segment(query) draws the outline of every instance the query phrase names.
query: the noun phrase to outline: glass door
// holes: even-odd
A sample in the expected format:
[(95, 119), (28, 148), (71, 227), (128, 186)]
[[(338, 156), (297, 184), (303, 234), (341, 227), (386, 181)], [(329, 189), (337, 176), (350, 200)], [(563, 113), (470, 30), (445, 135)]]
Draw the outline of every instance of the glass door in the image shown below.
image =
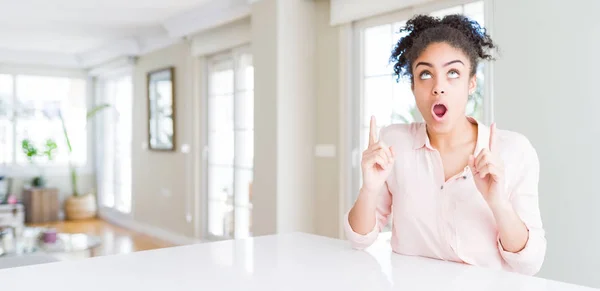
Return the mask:
[(253, 74), (252, 57), (248, 49), (242, 48), (211, 57), (208, 62), (208, 116), (207, 157), (205, 161), (207, 172), (207, 230), (209, 239), (221, 239), (242, 238), (251, 236), (252, 196), (254, 140), (254, 117)]

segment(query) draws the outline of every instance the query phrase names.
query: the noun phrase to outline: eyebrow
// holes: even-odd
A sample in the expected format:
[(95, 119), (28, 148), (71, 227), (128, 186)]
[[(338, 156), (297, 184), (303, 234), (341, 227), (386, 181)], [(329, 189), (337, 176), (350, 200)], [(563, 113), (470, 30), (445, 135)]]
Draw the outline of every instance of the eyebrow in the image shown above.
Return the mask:
[(443, 67), (448, 66), (455, 63), (459, 63), (463, 65), (464, 67), (464, 63), (462, 61), (458, 60), (454, 60), (449, 62), (443, 65), (445, 66)]
[[(458, 60), (454, 60), (449, 62), (445, 64), (444, 63), (444, 67), (448, 66), (455, 63), (459, 63), (464, 65), (464, 63), (462, 61)], [(416, 68), (420, 65), (429, 66), (427, 67), (432, 67), (434, 66), (430, 63), (424, 62), (420, 62), (416, 64), (415, 68)]]

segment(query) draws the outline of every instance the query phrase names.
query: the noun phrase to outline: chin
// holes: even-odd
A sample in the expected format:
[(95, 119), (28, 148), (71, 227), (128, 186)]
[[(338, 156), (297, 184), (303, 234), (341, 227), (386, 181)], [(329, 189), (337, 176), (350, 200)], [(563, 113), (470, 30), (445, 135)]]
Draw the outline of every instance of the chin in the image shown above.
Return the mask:
[(432, 131), (436, 133), (442, 133), (440, 134), (451, 132), (454, 124), (456, 123), (451, 121), (451, 119), (449, 115), (444, 116), (444, 118), (438, 118), (431, 116), (430, 115), (429, 120), (426, 120), (428, 128)]
[(430, 131), (440, 134), (451, 132), (452, 126), (449, 124), (441, 124), (437, 122), (433, 121), (428, 123), (427, 126)]

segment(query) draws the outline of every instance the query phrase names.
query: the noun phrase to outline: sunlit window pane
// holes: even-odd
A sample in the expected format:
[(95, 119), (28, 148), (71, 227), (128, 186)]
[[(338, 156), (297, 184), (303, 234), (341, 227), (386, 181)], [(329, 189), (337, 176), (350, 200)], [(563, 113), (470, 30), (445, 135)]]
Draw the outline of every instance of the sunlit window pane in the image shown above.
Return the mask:
[(10, 120), (0, 117), (0, 165), (4, 164), (8, 164), (12, 161), (13, 145), (13, 130), (12, 123)]
[(234, 90), (233, 85), (234, 85), (233, 74), (233, 70), (229, 69), (214, 72), (211, 76), (210, 81), (210, 95), (219, 95), (232, 94)]
[(480, 26), (484, 27), (484, 2), (482, 1), (478, 1), (480, 2), (476, 2), (468, 4), (464, 6), (464, 15), (478, 22)]
[(133, 96), (131, 76), (124, 76), (99, 82), (99, 96), (101, 105), (107, 103), (112, 106), (103, 112), (101, 119), (101, 129), (99, 142), (101, 142), (102, 146), (99, 153), (102, 159), (100, 167), (99, 186), (100, 200), (103, 206), (115, 209), (124, 213), (131, 213), (131, 164)]
[(439, 17), (441, 18), (447, 15), (454, 14), (463, 14), (463, 7), (462, 5), (460, 6), (450, 7), (450, 8), (439, 10), (432, 13), (430, 15), (435, 17)]
[(234, 130), (234, 108), (233, 104), (234, 100), (233, 93), (228, 95), (224, 95), (210, 96), (208, 101), (209, 115), (209, 131)]
[(392, 28), (390, 24), (375, 27), (367, 28), (364, 33), (364, 56), (365, 76), (372, 76), (384, 74), (390, 74), (391, 65), (389, 63), (390, 54), (393, 46), (392, 39)]
[[(27, 139), (39, 149), (43, 151), (48, 140), (54, 141), (57, 145), (52, 163), (66, 165), (70, 160), (77, 165), (84, 165), (86, 161), (87, 151), (86, 112), (86, 80), (58, 77), (17, 75), (16, 80), (16, 86), (15, 91), (17, 103), (15, 107), (15, 121), (16, 125), (15, 142), (20, 150), (22, 141)], [(73, 152), (69, 159), (69, 152), (59, 115), (64, 118)], [(20, 164), (28, 163), (27, 156), (19, 150), (15, 161)], [(39, 157), (38, 163), (49, 163), (48, 159)]]
[(398, 82), (393, 81), (392, 112), (392, 118), (391, 123), (411, 123), (420, 120), (420, 114), (416, 108), (416, 104), (415, 100), (414, 95), (411, 89), (410, 81), (406, 80), (402, 80)]
[(386, 125), (390, 124), (392, 111), (391, 102), (392, 104), (392, 88), (393, 84), (391, 76), (388, 75), (384, 76), (367, 78), (364, 82), (365, 86), (364, 93), (364, 110), (363, 125), (369, 125), (371, 115), (375, 115), (378, 125)]
[(209, 61), (208, 127), (209, 131), (208, 136), (208, 232), (214, 238), (240, 238), (251, 236), (252, 232), (251, 218), (252, 214), (251, 194), (253, 175), (254, 141), (254, 72), (252, 62), (252, 57), (247, 51), (219, 56)]
[(233, 166), (234, 158), (234, 133), (233, 129), (228, 131), (222, 131), (210, 132), (208, 137), (209, 139), (209, 165), (222, 165)]

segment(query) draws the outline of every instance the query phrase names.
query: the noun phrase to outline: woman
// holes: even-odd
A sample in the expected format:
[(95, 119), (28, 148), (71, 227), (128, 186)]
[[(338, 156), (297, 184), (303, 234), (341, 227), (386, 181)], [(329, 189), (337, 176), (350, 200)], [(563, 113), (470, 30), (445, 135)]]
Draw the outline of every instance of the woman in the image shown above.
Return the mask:
[(417, 106), (424, 119), (423, 123), (397, 124), (382, 128), (378, 141), (376, 135), (376, 121), (372, 117), (368, 150), (364, 151), (362, 158), (363, 183), (357, 200), (346, 216), (346, 235), (354, 248), (362, 249), (371, 245), (391, 216), (393, 221), (391, 246), (394, 252), (406, 255), (422, 256), (533, 275), (539, 271), (545, 256), (546, 242), (538, 204), (538, 188), (539, 164), (536, 152), (526, 137), (514, 132), (496, 129), (493, 123), (490, 128), (465, 114), (468, 97), (476, 88), (476, 70), (479, 59), (493, 59), (485, 50), (496, 48), (491, 39), (477, 23), (459, 15), (450, 15), (442, 19), (419, 15), (408, 21), (403, 31), (408, 33), (406, 37), (400, 39), (392, 53), (395, 75), (409, 77)]

